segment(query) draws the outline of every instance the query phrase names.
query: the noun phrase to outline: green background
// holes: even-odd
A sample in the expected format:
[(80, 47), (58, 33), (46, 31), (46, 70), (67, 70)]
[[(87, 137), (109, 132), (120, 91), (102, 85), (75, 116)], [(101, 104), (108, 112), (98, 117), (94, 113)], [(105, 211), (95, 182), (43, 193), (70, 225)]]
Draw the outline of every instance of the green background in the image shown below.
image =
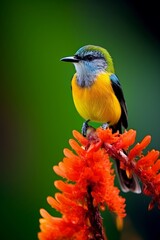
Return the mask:
[[(108, 49), (112, 56), (114, 61), (116, 72), (122, 84), (129, 112), (129, 128), (137, 129), (137, 140), (141, 140), (146, 134), (151, 134), (152, 142), (148, 149), (154, 148), (160, 149), (159, 111), (160, 95), (159, 73), (160, 51), (159, 39), (154, 27), (157, 19), (153, 18), (154, 14), (147, 17), (140, 7), (131, 4), (131, 1), (55, 1), (51, 0), (31, 1), (8, 0), (0, 3), (1, 23), (1, 79), (2, 84), (0, 89), (1, 107), (1, 133), (2, 138), (1, 179), (1, 236), (3, 240), (13, 239), (20, 240), (37, 239), (37, 233), (39, 229), (39, 209), (43, 207), (53, 215), (58, 214), (46, 203), (46, 197), (53, 194), (56, 190), (53, 185), (53, 181), (58, 178), (52, 170), (52, 166), (63, 160), (63, 147), (68, 147), (68, 141), (72, 136), (72, 129), (80, 130), (83, 120), (75, 110), (72, 99), (70, 85), (71, 78), (75, 70), (71, 64), (63, 63), (58, 60), (62, 57), (72, 55), (82, 46), (88, 44), (99, 45)], [(160, 235), (160, 211), (156, 208), (150, 212), (146, 211), (149, 199), (140, 195), (129, 194), (125, 195), (127, 199), (127, 216), (123, 233), (117, 232), (112, 216), (107, 211), (103, 215), (106, 229), (109, 239), (133, 240), (150, 239), (158, 240)], [(153, 25), (147, 20), (154, 20)]]

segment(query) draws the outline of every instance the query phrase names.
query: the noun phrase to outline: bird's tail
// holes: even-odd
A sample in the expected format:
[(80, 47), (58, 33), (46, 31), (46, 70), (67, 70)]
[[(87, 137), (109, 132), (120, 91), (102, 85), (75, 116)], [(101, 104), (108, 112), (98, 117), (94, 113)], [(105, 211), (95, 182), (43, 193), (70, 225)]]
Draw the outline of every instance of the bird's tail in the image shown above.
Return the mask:
[(133, 172), (132, 176), (128, 177), (126, 171), (120, 168), (120, 163), (117, 159), (116, 161), (116, 170), (119, 181), (120, 186), (123, 192), (128, 192), (130, 191), (138, 194), (141, 193), (141, 188), (137, 177)]
[[(141, 188), (137, 177), (134, 173), (130, 174), (127, 174), (126, 170), (124, 170), (120, 168), (120, 164), (119, 160), (116, 160), (116, 170), (119, 181), (120, 186), (123, 192), (128, 192), (130, 191), (136, 193), (141, 193)], [(118, 129), (119, 133), (122, 133), (122, 127), (121, 120), (120, 120), (117, 125), (111, 127), (113, 133), (117, 131)]]

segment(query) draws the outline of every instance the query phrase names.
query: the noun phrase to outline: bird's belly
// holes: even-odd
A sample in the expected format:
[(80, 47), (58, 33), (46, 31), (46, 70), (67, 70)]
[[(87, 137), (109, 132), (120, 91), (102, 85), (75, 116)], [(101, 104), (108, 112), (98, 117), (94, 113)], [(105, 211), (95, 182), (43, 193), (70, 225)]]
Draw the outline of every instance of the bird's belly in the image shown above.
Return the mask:
[(116, 124), (119, 120), (121, 115), (121, 109), (120, 104), (116, 96), (115, 95), (111, 85), (109, 81), (103, 81), (103, 77), (100, 82), (99, 78), (94, 82), (92, 86), (90, 87), (83, 88), (77, 85), (77, 83), (72, 81), (72, 91), (74, 103), (76, 108), (79, 113), (85, 120), (89, 119), (96, 122), (104, 123), (108, 122), (111, 126), (112, 125)]

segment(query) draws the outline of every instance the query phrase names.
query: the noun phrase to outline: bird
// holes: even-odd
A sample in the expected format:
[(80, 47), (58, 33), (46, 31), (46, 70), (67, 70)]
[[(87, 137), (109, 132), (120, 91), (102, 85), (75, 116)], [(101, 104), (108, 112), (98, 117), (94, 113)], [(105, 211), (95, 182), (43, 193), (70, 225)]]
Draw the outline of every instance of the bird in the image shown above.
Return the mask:
[[(108, 51), (104, 48), (99, 46), (91, 45), (85, 45), (78, 50), (73, 56), (65, 57), (61, 58), (60, 60), (65, 62), (69, 62), (74, 64), (76, 72), (73, 76), (71, 83), (72, 95), (74, 104), (77, 110), (80, 115), (85, 121), (82, 126), (82, 132), (84, 136), (85, 136), (89, 121), (101, 123), (103, 128), (107, 127), (111, 128), (113, 133), (119, 131), (119, 133), (122, 133), (122, 128), (127, 129), (128, 125), (128, 113), (126, 104), (122, 88), (119, 79), (115, 73), (113, 61), (111, 56)], [(128, 192), (141, 193), (141, 188), (137, 178), (133, 172), (132, 176), (128, 176), (127, 172), (120, 168), (120, 164), (118, 160), (114, 162), (116, 162), (116, 169), (120, 185), (123, 192)]]

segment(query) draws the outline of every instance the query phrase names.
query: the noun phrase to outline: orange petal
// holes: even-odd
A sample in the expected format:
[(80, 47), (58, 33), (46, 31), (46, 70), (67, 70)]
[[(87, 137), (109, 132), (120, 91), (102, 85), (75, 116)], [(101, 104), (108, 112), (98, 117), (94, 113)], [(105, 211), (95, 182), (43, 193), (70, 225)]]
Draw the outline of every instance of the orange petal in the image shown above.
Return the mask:
[(121, 231), (123, 228), (123, 218), (122, 218), (118, 216), (116, 218), (116, 225), (118, 230)]
[(130, 146), (135, 142), (136, 135), (136, 131), (132, 129), (128, 130), (130, 131), (127, 131), (120, 135), (118, 142), (116, 144), (116, 148), (121, 149), (126, 149)]
[(69, 143), (73, 150), (75, 150), (75, 152), (79, 155), (84, 155), (85, 153), (85, 151), (75, 140), (71, 139), (70, 138)]
[(136, 156), (140, 156), (141, 152), (148, 146), (151, 140), (151, 136), (149, 135), (145, 137), (141, 142), (142, 143), (138, 143), (133, 147), (135, 148), (131, 149), (128, 156), (130, 160), (136, 157)]
[(72, 152), (72, 151), (66, 148), (63, 150), (64, 155), (68, 158), (74, 158), (78, 156)]
[(55, 187), (61, 191), (67, 193), (72, 193), (73, 191), (73, 189), (75, 185), (73, 184), (64, 183), (62, 180), (56, 180), (54, 183)]
[(129, 179), (131, 179), (133, 174), (132, 171), (133, 170), (127, 169), (126, 170), (126, 174)]
[(112, 131), (113, 130), (109, 128), (105, 129), (105, 130), (100, 127), (100, 129), (99, 127), (96, 131), (99, 139), (100, 138), (103, 142), (111, 143), (110, 144), (117, 142), (117, 141), (119, 138), (119, 134), (118, 132), (113, 134)]
[(59, 211), (61, 210), (60, 203), (52, 197), (50, 196), (47, 197), (47, 201), (52, 207), (53, 208), (54, 208)]
[(54, 166), (53, 169), (56, 174), (64, 178), (66, 178), (66, 174), (64, 170), (63, 168), (63, 170), (58, 166)]
[(44, 209), (40, 209), (40, 213), (43, 218), (50, 219), (51, 217), (51, 215)]
[(159, 151), (157, 151), (153, 149), (152, 151), (151, 149), (150, 153), (149, 151), (147, 155), (143, 157), (139, 160), (138, 161), (136, 165), (136, 168), (147, 169), (152, 166), (157, 159), (158, 159), (159, 155)]
[(160, 171), (160, 159), (158, 159), (152, 167), (152, 170), (156, 173)]
[(64, 207), (65, 205), (67, 209), (68, 207), (69, 205), (70, 207), (73, 206), (77, 206), (77, 203), (68, 198), (63, 195), (65, 194), (60, 193), (56, 193), (55, 196), (55, 198), (59, 203), (64, 205)]
[(88, 139), (78, 132), (79, 131), (73, 130), (72, 133), (75, 138), (79, 141), (81, 145), (86, 146), (87, 146), (89, 142)]

